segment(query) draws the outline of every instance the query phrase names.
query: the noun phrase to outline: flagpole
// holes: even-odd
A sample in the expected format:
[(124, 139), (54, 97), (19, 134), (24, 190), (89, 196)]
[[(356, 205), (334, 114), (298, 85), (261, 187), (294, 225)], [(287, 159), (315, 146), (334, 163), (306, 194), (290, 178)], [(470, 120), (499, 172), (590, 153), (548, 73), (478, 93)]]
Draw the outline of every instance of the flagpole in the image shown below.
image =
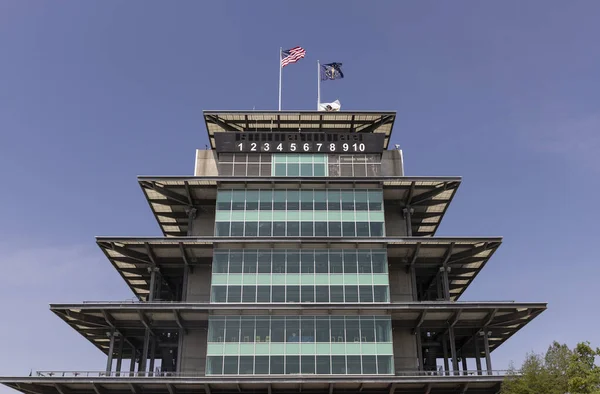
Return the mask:
[(317, 110), (319, 110), (320, 104), (320, 64), (318, 59), (317, 62), (317, 77), (318, 81), (317, 98)]
[(282, 52), (282, 47), (280, 47), (279, 58), (279, 93), (278, 110), (281, 111), (281, 104), (282, 98), (281, 100), (282, 92), (282, 64), (281, 60)]

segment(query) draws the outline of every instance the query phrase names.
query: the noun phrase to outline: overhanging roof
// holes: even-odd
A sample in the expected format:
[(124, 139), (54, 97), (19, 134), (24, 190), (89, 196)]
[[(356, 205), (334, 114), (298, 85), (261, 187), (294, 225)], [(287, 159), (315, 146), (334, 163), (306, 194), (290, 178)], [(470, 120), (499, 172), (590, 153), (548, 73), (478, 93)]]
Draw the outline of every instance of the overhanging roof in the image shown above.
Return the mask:
[(400, 264), (407, 269), (414, 265), (418, 282), (424, 285), (424, 292), (435, 291), (434, 280), (440, 268), (445, 264), (450, 267), (449, 278), (451, 301), (458, 300), (463, 293), (500, 245), (502, 239), (498, 237), (478, 237), (474, 238), (456, 237), (419, 237), (397, 238), (392, 237), (372, 238), (320, 238), (316, 237), (294, 238), (252, 238), (204, 237), (200, 238), (184, 237), (179, 238), (173, 237), (164, 238), (150, 237), (143, 238), (127, 237), (97, 237), (97, 243), (115, 268), (140, 300), (144, 300), (149, 292), (150, 282), (149, 268), (158, 267), (168, 284), (176, 284), (182, 282), (184, 266), (208, 265), (212, 263), (212, 248), (273, 248), (277, 249), (348, 248), (387, 248), (389, 264)]
[(189, 213), (192, 208), (215, 209), (217, 188), (241, 187), (264, 188), (307, 188), (315, 189), (345, 187), (364, 187), (383, 188), (385, 201), (390, 201), (402, 207), (410, 207), (413, 211), (411, 218), (413, 236), (433, 236), (437, 230), (446, 211), (456, 192), (461, 181), (461, 177), (373, 177), (365, 178), (343, 177), (258, 177), (254, 178), (240, 177), (159, 177), (139, 176), (138, 180), (164, 236), (187, 236)]
[(468, 345), (482, 328), (491, 333), (489, 339), (490, 349), (494, 350), (521, 328), (546, 309), (546, 303), (480, 302), (439, 302), (380, 303), (373, 304), (341, 303), (289, 304), (222, 304), (200, 303), (138, 303), (124, 302), (69, 304), (54, 304), (50, 306), (51, 310), (106, 354), (109, 348), (109, 342), (106, 333), (112, 329), (118, 331), (129, 343), (138, 348), (143, 343), (146, 327), (159, 339), (167, 332), (177, 333), (181, 330), (198, 329), (206, 329), (208, 316), (227, 315), (265, 316), (314, 315), (355, 316), (360, 315), (391, 315), (394, 328), (402, 328), (441, 333), (452, 325), (457, 343), (463, 343), (462, 355), (468, 357), (474, 351)]
[(215, 148), (214, 134), (220, 132), (283, 131), (306, 132), (331, 131), (338, 131), (364, 133), (381, 133), (385, 134), (383, 149), (387, 149), (396, 115), (396, 111), (386, 112), (344, 112), (290, 111), (204, 111), (204, 117), (211, 148)]
[(397, 393), (408, 394), (448, 394), (452, 393), (473, 394), (496, 394), (505, 376), (501, 375), (441, 376), (422, 375), (417, 377), (416, 371), (414, 375), (404, 376), (388, 376), (348, 375), (344, 376), (310, 375), (261, 376), (198, 376), (176, 377), (171, 376), (151, 377), (103, 377), (81, 374), (77, 377), (55, 375), (51, 377), (0, 377), (0, 382), (25, 394), (134, 394), (140, 392), (158, 394), (237, 394), (245, 392), (259, 394), (272, 394), (298, 392), (316, 394), (359, 393), (357, 392), (391, 394)]

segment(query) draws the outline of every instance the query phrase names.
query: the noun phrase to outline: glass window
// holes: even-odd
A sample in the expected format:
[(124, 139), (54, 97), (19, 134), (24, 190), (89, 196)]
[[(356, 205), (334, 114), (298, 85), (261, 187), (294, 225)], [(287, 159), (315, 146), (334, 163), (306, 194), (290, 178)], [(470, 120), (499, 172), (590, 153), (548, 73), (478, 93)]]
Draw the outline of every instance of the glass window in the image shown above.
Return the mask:
[(258, 222), (246, 222), (244, 226), (245, 226), (245, 236), (248, 237), (253, 237), (258, 236)]
[(331, 342), (346, 342), (345, 338), (344, 319), (337, 317), (332, 317), (330, 322), (331, 328)]
[(254, 357), (252, 356), (240, 356), (240, 359), (239, 374), (253, 374), (254, 361)]
[(372, 211), (382, 211), (383, 203), (383, 198), (382, 191), (380, 190), (369, 190), (368, 193), (369, 210)]
[(369, 285), (362, 285), (360, 286), (359, 287), (359, 292), (360, 302), (365, 302), (372, 303), (373, 301), (373, 287)]
[(335, 285), (334, 286), (330, 286), (330, 298), (332, 303), (340, 303), (344, 302), (344, 299), (343, 286), (339, 286)]
[(376, 356), (372, 355), (363, 355), (362, 358), (362, 373), (364, 374), (368, 374), (373, 375), (377, 374), (377, 365)]
[(290, 211), (295, 211), (299, 210), (300, 204), (300, 194), (298, 190), (287, 190), (287, 210)]
[(355, 343), (360, 342), (360, 326), (358, 317), (346, 317), (345, 326), (346, 324), (346, 336), (347, 342), (353, 342)]
[(314, 193), (314, 210), (323, 211), (327, 209), (327, 198), (326, 191), (324, 190), (315, 190)]
[(211, 319), (209, 322), (209, 335), (208, 342), (222, 342), (225, 334), (225, 320), (221, 319)]
[(358, 272), (363, 274), (367, 273), (371, 273), (371, 255), (369, 252), (359, 251), (358, 254)]
[(302, 251), (300, 257), (301, 255), (301, 272), (304, 273), (314, 273), (314, 252), (312, 251)]
[(281, 303), (285, 302), (285, 294), (286, 290), (285, 286), (273, 286), (272, 289), (272, 302), (275, 303)]
[(342, 210), (345, 211), (354, 211), (355, 206), (354, 197), (354, 191), (352, 190), (342, 190), (341, 192)]
[(257, 271), (257, 255), (256, 251), (245, 251), (243, 257), (243, 272), (246, 273), (256, 273)]
[(328, 273), (328, 255), (327, 251), (315, 251), (315, 258), (314, 256), (315, 264), (315, 272), (318, 273)]
[(298, 374), (300, 371), (300, 356), (296, 355), (291, 356), (289, 355), (285, 357), (286, 367), (286, 374)]
[(286, 208), (285, 204), (286, 200), (286, 191), (284, 190), (275, 190), (273, 196), (273, 209), (276, 210), (285, 210)]
[(223, 253), (216, 252), (213, 257), (213, 273), (227, 273), (228, 271), (228, 259), (229, 257), (227, 252)]
[(360, 318), (361, 334), (361, 342), (375, 342), (375, 333), (374, 320), (371, 318), (365, 317)]
[(233, 237), (240, 237), (244, 236), (244, 222), (231, 222), (231, 234), (229, 234)]
[(230, 251), (229, 258), (229, 272), (232, 273), (242, 273), (243, 253), (242, 251)]
[(271, 290), (269, 286), (258, 286), (257, 289), (257, 295), (256, 302), (261, 303), (268, 303), (270, 302), (270, 298)]
[(348, 355), (347, 358), (347, 373), (350, 374), (356, 375), (361, 374), (361, 356), (357, 355)]
[(297, 251), (288, 251), (287, 254), (287, 273), (300, 273), (300, 253)]
[(301, 164), (300, 165), (300, 172), (301, 176), (313, 176), (313, 165), (308, 163), (303, 163)]
[(256, 286), (252, 285), (253, 286), (243, 286), (242, 293), (242, 302), (245, 303), (252, 303), (256, 302)]
[(314, 302), (315, 294), (314, 296), (315, 287), (313, 286), (301, 286), (301, 302)]
[(301, 202), (301, 210), (305, 210), (308, 211), (313, 210), (313, 191), (311, 190), (303, 190), (300, 192)]
[(339, 274), (343, 273), (342, 256), (342, 252), (338, 250), (332, 250), (329, 254), (330, 273)]
[(245, 208), (245, 190), (233, 190), (232, 193), (232, 210), (239, 210), (243, 211)]
[(238, 356), (225, 356), (224, 359), (224, 364), (223, 373), (227, 375), (227, 374), (231, 374), (234, 375), (238, 374)]
[(315, 236), (326, 237), (327, 235), (328, 223), (326, 222), (315, 222)]
[(329, 287), (327, 286), (316, 286), (316, 302), (320, 302), (325, 303), (329, 302)]
[(341, 210), (341, 192), (338, 190), (328, 190), (327, 195), (327, 199), (328, 209), (331, 211), (337, 211)]
[(270, 359), (270, 374), (284, 374), (285, 363), (284, 362), (284, 356), (271, 356)]
[(271, 251), (267, 249), (265, 250), (259, 250), (257, 254), (258, 262), (258, 273), (271, 273)]
[(345, 356), (333, 356), (331, 357), (332, 361), (332, 374), (346, 374), (346, 369)]
[(261, 211), (271, 211), (273, 208), (273, 191), (271, 190), (260, 190), (260, 202), (259, 206)]
[(274, 252), (273, 255), (273, 273), (285, 273), (285, 262), (286, 257), (284, 253), (278, 252)]
[(227, 296), (227, 286), (212, 286), (212, 302), (226, 302)]
[(230, 236), (230, 223), (228, 222), (216, 222), (216, 228), (215, 230), (216, 236)]
[(259, 222), (259, 236), (263, 237), (266, 236), (271, 236), (271, 227), (272, 223), (270, 222)]
[(314, 374), (316, 365), (315, 364), (315, 357), (314, 355), (306, 356), (302, 355), (304, 356), (301, 356), (301, 373), (304, 374)]
[(300, 302), (300, 287), (298, 286), (287, 286), (287, 293), (286, 302), (290, 303), (297, 302), (295, 303)]
[(317, 363), (316, 368), (317, 374), (331, 374), (330, 357), (329, 355), (323, 356), (324, 355), (320, 355), (316, 356), (316, 358)]
[(298, 236), (300, 235), (299, 230), (299, 222), (288, 222), (287, 225), (287, 235), (288, 237), (293, 236)]
[(345, 286), (345, 302), (358, 302), (358, 286)]
[(298, 318), (286, 318), (286, 342), (291, 343), (295, 343), (300, 342), (300, 338), (299, 334), (300, 328), (300, 323)]
[(365, 190), (356, 190), (355, 193), (355, 205), (356, 211), (367, 211), (368, 209), (368, 198), (367, 191)]
[(388, 319), (375, 319), (376, 337), (376, 342), (391, 342), (391, 321)]
[(315, 322), (311, 316), (301, 317), (301, 342), (308, 342), (310, 343), (315, 342)]
[(356, 236), (355, 229), (355, 223), (353, 222), (343, 222), (342, 224), (343, 236), (346, 237), (354, 237)]
[(273, 236), (276, 237), (282, 237), (286, 236), (286, 223), (284, 222), (273, 222)]
[(391, 374), (393, 373), (392, 368), (392, 363), (391, 356), (377, 356), (377, 364), (378, 374)]
[(293, 177), (297, 177), (301, 174), (300, 173), (299, 163), (288, 163), (287, 166), (287, 176)]
[(259, 195), (259, 191), (257, 190), (246, 190), (245, 203), (245, 208), (247, 211), (258, 210)]
[(228, 289), (228, 293), (227, 302), (230, 303), (237, 303), (241, 302), (241, 286), (229, 286)]
[(386, 264), (386, 253), (384, 252), (373, 252), (372, 255), (373, 269), (373, 273), (387, 273)]
[(225, 329), (225, 342), (229, 342), (236, 343), (240, 341), (240, 323), (239, 318), (237, 319), (233, 317), (229, 317), (226, 322)]
[(240, 324), (241, 330), (240, 334), (241, 338), (241, 342), (245, 342), (246, 343), (250, 342), (254, 342), (254, 335), (255, 321), (254, 317), (242, 316)]
[(342, 224), (339, 222), (330, 222), (328, 223), (329, 231), (329, 236), (332, 237), (339, 237), (342, 235), (341, 228)]
[(269, 356), (256, 356), (255, 359), (255, 364), (254, 373), (257, 375), (263, 375), (269, 374)]
[(285, 342), (284, 337), (285, 339), (284, 331), (285, 333), (285, 319), (282, 317), (271, 317), (271, 342), (276, 342), (281, 343)]
[(314, 164), (314, 176), (326, 176), (326, 165), (324, 164)]
[(383, 223), (379, 222), (370, 222), (369, 227), (370, 225), (370, 236), (373, 237), (380, 237), (384, 236), (383, 229)]
[(369, 222), (356, 222), (356, 236), (361, 237), (369, 237), (369, 232), (370, 228), (369, 226)]
[(387, 302), (389, 301), (388, 294), (388, 286), (381, 285), (378, 285), (374, 286), (374, 302)]
[(316, 325), (316, 342), (330, 342), (330, 339), (329, 318), (325, 317), (317, 316), (315, 321)]
[(270, 342), (270, 332), (269, 327), (270, 323), (268, 318), (258, 317), (256, 319), (256, 329), (255, 338), (256, 342)]
[(223, 357), (221, 356), (211, 356), (209, 357), (208, 358), (208, 367), (207, 374), (210, 375), (219, 375), (223, 374)]
[(301, 222), (301, 235), (304, 236), (313, 236), (313, 222)]
[(357, 256), (356, 251), (352, 250), (345, 250), (344, 253), (344, 272), (345, 274), (352, 273), (357, 273)]

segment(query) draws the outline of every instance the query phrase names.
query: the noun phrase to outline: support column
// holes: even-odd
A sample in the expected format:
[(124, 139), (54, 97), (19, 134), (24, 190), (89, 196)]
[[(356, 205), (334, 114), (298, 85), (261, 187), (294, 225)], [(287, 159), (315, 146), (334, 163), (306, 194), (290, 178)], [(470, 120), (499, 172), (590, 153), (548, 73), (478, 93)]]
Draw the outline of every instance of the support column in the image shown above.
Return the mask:
[(412, 301), (418, 301), (418, 296), (416, 278), (416, 269), (414, 265), (414, 263), (410, 268), (411, 282), (412, 286)]
[(188, 281), (189, 279), (190, 267), (187, 263), (184, 267), (182, 290), (181, 302), (182, 301), (186, 301), (187, 297)]
[(418, 327), (415, 333), (417, 348), (417, 354), (419, 362), (418, 367), (419, 372), (424, 370), (423, 363), (423, 359), (422, 342), (421, 333), (419, 328)]
[(155, 267), (151, 267), (147, 269), (150, 271), (150, 284), (149, 288), (148, 301), (150, 302), (154, 300), (154, 296), (156, 284), (156, 269)]
[(483, 335), (484, 341), (484, 348), (486, 360), (486, 367), (488, 375), (492, 375), (492, 366), (490, 354), (489, 343), (489, 334), (491, 333), (486, 330), (488, 329), (484, 329)]
[(435, 282), (436, 280), (437, 294), (437, 298), (438, 300), (443, 298), (442, 280), (442, 276), (441, 269), (440, 270), (436, 275)]
[(115, 334), (114, 329), (110, 331), (112, 332), (108, 332), (107, 335), (109, 338), (109, 347), (107, 360), (106, 369), (106, 373), (109, 377), (112, 369), (112, 367), (113, 356), (114, 350)]
[(445, 301), (450, 301), (450, 296), (449, 281), (448, 274), (450, 269), (449, 268), (446, 264), (443, 265), (445, 266), (440, 269), (442, 275), (443, 285), (443, 296)]
[(474, 344), (476, 356), (475, 357), (477, 375), (482, 375), (482, 371), (481, 358), (479, 344), (478, 338), (477, 335), (474, 339)]
[(150, 357), (150, 361), (149, 368), (150, 376), (154, 376), (154, 365), (155, 361), (156, 345), (156, 337), (153, 337), (151, 341)]
[(461, 352), (461, 359), (463, 375), (467, 375), (468, 368), (467, 364), (467, 360), (465, 356), (462, 354), (462, 350)]
[(405, 220), (406, 224), (406, 232), (408, 237), (412, 237), (412, 221), (411, 216), (414, 211), (410, 206), (406, 206), (403, 210), (403, 216)]
[(445, 375), (448, 375), (449, 368), (448, 355), (447, 342), (446, 338), (446, 334), (445, 333), (442, 337), (442, 344), (444, 365)]
[(137, 352), (135, 347), (132, 347), (132, 353), (130, 365), (130, 376), (134, 376), (136, 361), (136, 354)]
[(456, 375), (459, 369), (458, 365), (458, 361), (456, 352), (456, 348), (454, 331), (453, 327), (449, 327), (448, 332), (452, 361), (452, 367), (455, 375)]
[(183, 372), (182, 366), (183, 350), (183, 339), (184, 337), (185, 331), (182, 327), (179, 331), (178, 345), (177, 350), (176, 371), (176, 372), (180, 373)]
[(123, 350), (125, 339), (122, 335), (119, 335), (119, 346), (117, 352), (117, 356), (116, 373), (117, 371), (116, 376), (120, 376), (120, 372), (122, 367), (123, 351)]
[(138, 372), (142, 372), (145, 373), (147, 364), (150, 340), (150, 331), (147, 327), (145, 330), (144, 342), (143, 344), (142, 355), (139, 364)]

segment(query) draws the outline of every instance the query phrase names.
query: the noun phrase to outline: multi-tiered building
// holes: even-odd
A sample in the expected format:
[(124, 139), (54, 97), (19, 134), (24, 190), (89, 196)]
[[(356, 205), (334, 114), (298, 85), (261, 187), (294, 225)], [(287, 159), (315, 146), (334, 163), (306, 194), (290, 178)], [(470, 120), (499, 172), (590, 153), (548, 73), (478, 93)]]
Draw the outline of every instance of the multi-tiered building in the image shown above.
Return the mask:
[(405, 177), (401, 150), (388, 148), (395, 117), (394, 112), (204, 112), (210, 150), (197, 150), (194, 176), (139, 177), (139, 183), (164, 236), (158, 237), (99, 237), (96, 242), (136, 296), (136, 302), (93, 302), (51, 305), (51, 310), (108, 357), (103, 372), (39, 372), (27, 377), (4, 377), (1, 382), (26, 394), (190, 394), (307, 392), (312, 393), (496, 393), (504, 376), (492, 368), (491, 353), (547, 307), (542, 303), (490, 302), (463, 302), (458, 300), (502, 242), (498, 237), (435, 237), (435, 233), (462, 180), (458, 177)]

